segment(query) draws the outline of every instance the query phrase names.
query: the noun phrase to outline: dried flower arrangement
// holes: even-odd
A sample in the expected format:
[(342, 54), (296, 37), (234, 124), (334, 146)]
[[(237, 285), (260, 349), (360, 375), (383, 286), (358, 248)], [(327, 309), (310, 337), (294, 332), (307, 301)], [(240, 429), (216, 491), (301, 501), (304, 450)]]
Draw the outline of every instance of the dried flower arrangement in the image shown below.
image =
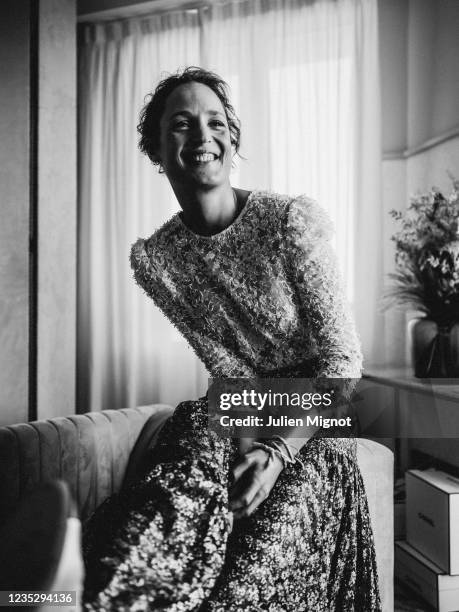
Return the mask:
[(391, 237), (396, 246), (395, 262), (397, 271), (389, 276), (394, 283), (386, 295), (386, 306), (401, 306), (421, 312), (430, 319), (436, 322), (439, 328), (448, 328), (459, 321), (459, 181), (452, 177), (453, 189), (446, 198), (438, 189), (433, 189), (430, 193), (418, 195), (411, 198), (410, 205), (405, 213), (393, 210), (389, 213), (402, 227)]

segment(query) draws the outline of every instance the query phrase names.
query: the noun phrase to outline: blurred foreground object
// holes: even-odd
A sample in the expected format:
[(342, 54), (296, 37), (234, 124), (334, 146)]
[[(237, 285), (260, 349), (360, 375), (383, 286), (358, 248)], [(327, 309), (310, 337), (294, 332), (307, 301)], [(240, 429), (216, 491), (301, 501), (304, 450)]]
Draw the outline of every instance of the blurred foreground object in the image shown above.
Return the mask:
[[(35, 592), (32, 602), (45, 601), (41, 604), (24, 606), (11, 605), (10, 610), (41, 610), (75, 612), (80, 610), (79, 604), (84, 574), (81, 550), (81, 523), (75, 515), (75, 507), (68, 488), (65, 482), (57, 480), (39, 486), (23, 498), (15, 513), (7, 520), (0, 530), (0, 591), (18, 592), (20, 602), (22, 593)], [(62, 605), (47, 605), (46, 592), (55, 601), (61, 601)], [(71, 592), (73, 604), (66, 603)], [(69, 592), (67, 598), (63, 592)]]

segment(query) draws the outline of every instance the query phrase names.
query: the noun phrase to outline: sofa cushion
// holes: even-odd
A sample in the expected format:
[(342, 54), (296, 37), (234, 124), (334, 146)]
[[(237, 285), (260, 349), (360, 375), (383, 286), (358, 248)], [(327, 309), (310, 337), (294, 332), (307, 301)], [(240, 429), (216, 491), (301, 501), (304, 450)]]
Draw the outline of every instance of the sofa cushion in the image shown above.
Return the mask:
[(164, 405), (164, 408), (156, 412), (149, 419), (144, 426), (131, 453), (125, 475), (124, 480), (124, 486), (128, 486), (134, 481), (138, 474), (143, 473), (147, 467), (148, 459), (149, 455), (148, 451), (154, 447), (158, 439), (159, 434), (166, 421), (173, 414), (173, 408)]

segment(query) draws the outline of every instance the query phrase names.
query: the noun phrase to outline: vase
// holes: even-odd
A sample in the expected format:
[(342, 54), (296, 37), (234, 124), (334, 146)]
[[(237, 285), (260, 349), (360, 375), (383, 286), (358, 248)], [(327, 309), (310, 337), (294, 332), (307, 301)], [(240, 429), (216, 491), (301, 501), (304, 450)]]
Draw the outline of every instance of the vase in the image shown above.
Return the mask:
[(413, 322), (411, 331), (412, 335), (412, 359), (415, 376), (419, 378), (459, 378), (459, 322), (448, 326), (438, 324), (434, 321), (427, 318), (423, 318)]

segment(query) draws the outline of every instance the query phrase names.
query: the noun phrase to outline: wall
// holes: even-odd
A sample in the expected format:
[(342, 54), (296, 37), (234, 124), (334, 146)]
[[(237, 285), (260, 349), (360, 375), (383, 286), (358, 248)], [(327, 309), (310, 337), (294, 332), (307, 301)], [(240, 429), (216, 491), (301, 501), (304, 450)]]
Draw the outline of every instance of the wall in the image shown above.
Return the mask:
[[(382, 106), (382, 132), (383, 154), (385, 161), (396, 159), (403, 161), (416, 156), (425, 143), (459, 131), (459, 107), (456, 102), (459, 98), (459, 73), (457, 69), (459, 62), (459, 3), (455, 0), (379, 0), (379, 23)], [(422, 189), (429, 187), (430, 176), (426, 176)], [(431, 153), (430, 162), (435, 160)]]
[(408, 14), (409, 0), (378, 0), (381, 85), (382, 139), (383, 153), (396, 152), (400, 153), (406, 148), (407, 120), (407, 44)]
[(411, 0), (408, 36), (408, 138), (407, 145), (409, 149), (421, 145), (424, 141), (459, 127), (459, 107), (457, 103), (459, 92), (458, 64), (459, 60), (459, 3), (455, 0)]
[(0, 167), (1, 205), (2, 221), (0, 225), (0, 422), (10, 422), (14, 420), (26, 420), (28, 415), (28, 392), (29, 262), (29, 139), (29, 88), (30, 72), (29, 49), (29, 0), (16, 0), (2, 3), (0, 25), (0, 83)]
[(382, 135), (383, 151), (386, 156), (400, 155), (406, 149), (412, 149), (422, 145), (425, 141), (459, 127), (459, 107), (455, 103), (459, 98), (459, 81), (457, 68), (459, 57), (459, 3), (455, 0), (378, 0), (383, 130)]
[(76, 11), (75, 0), (40, 0), (39, 100), (38, 201), (38, 255), (39, 259), (38, 280), (38, 297), (37, 416), (41, 418), (75, 413), (76, 349), (76, 245), (77, 219), (76, 184), (76, 110)]
[(76, 0), (6, 0), (0, 4), (0, 170), (0, 187), (2, 210), (0, 235), (0, 425), (72, 413), (75, 411), (76, 213)]

